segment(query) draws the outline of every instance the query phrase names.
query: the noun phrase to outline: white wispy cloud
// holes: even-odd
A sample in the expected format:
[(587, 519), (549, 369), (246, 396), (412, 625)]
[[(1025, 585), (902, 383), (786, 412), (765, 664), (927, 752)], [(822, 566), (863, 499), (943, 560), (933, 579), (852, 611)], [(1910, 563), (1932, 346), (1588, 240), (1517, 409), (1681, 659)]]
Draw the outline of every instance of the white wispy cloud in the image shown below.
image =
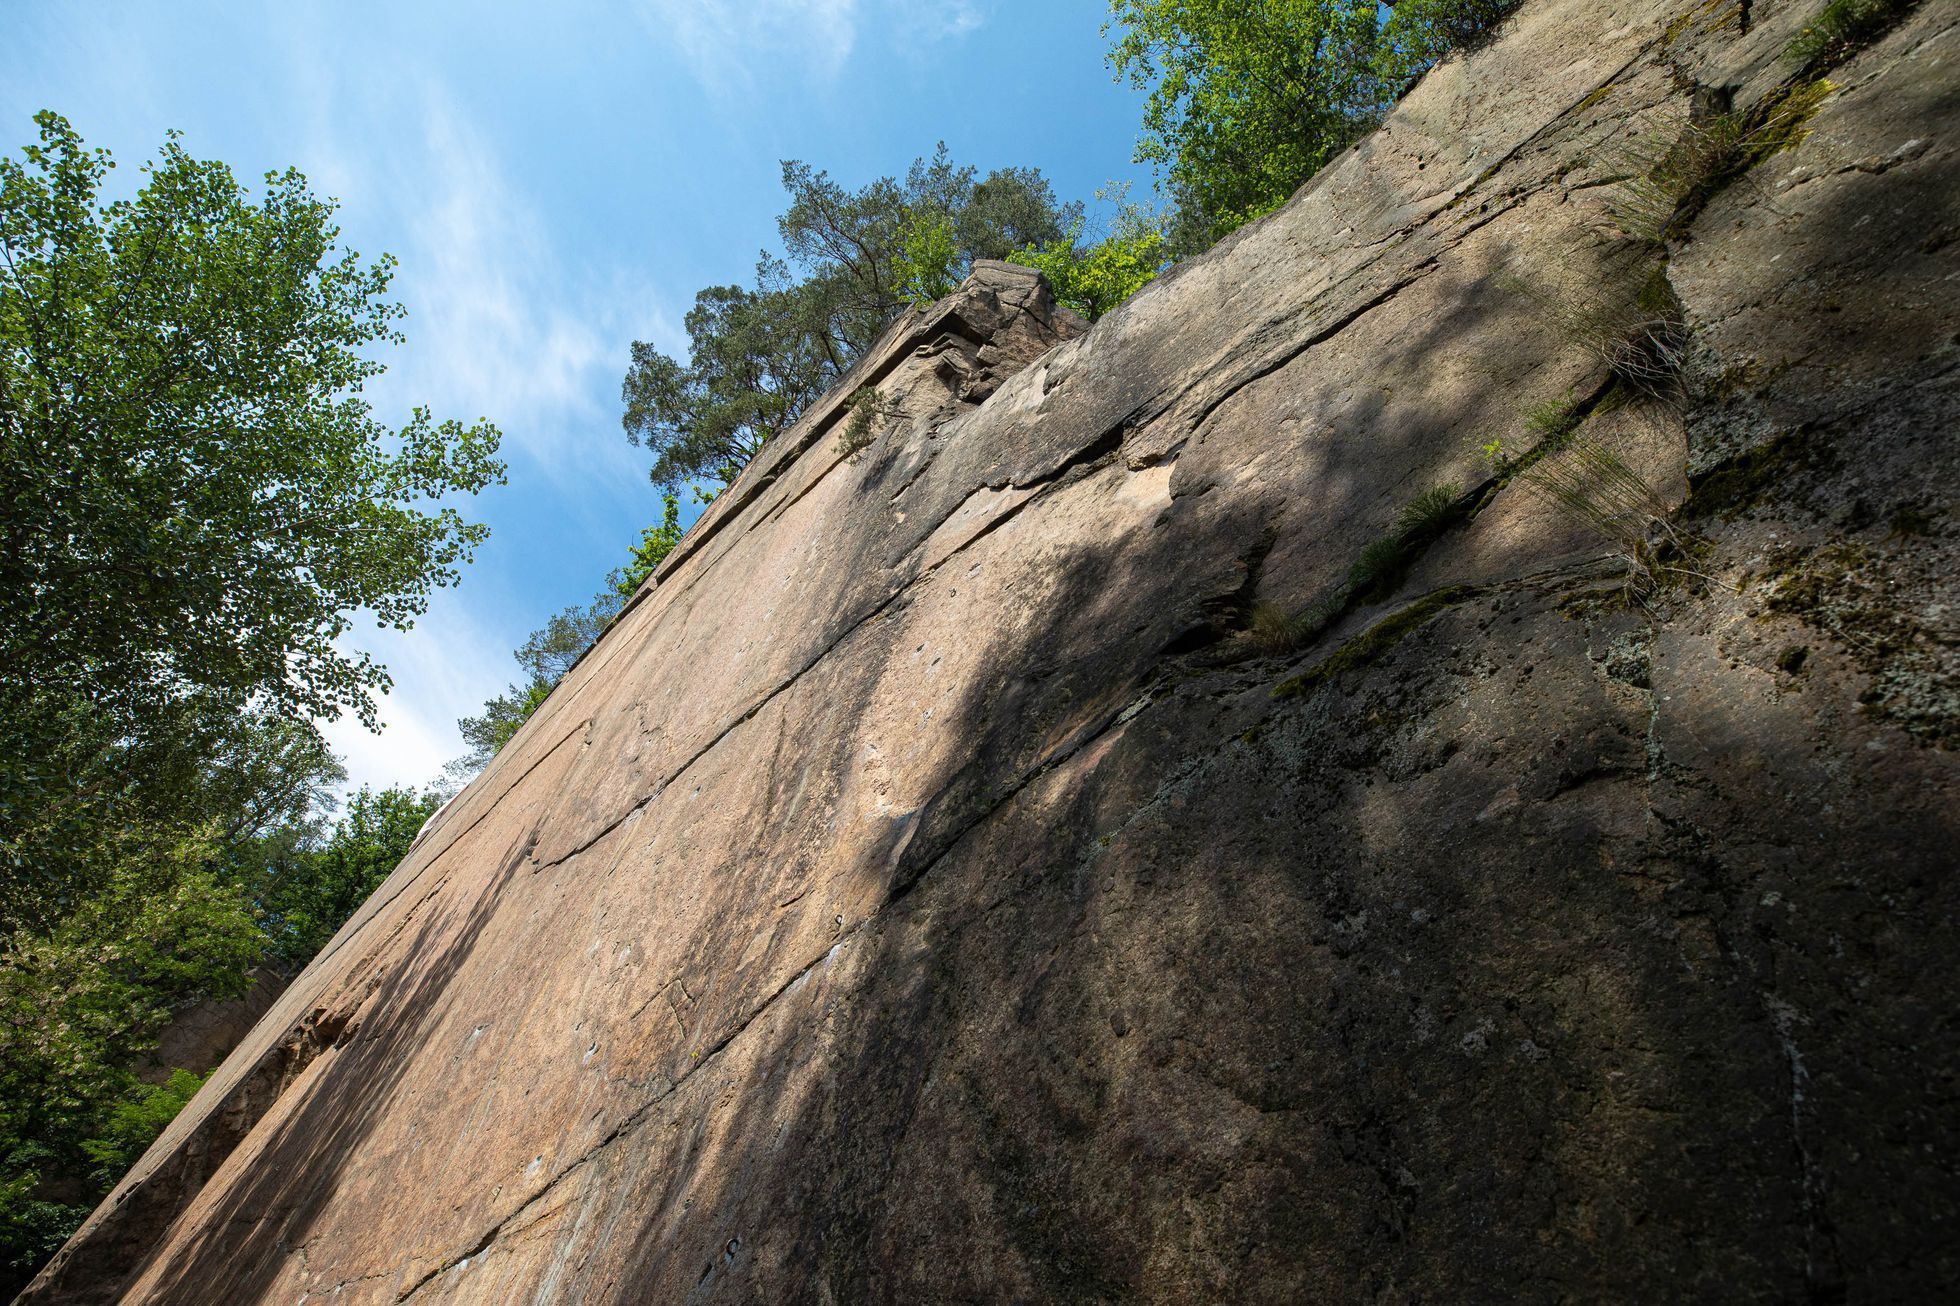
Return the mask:
[(427, 87), (421, 105), (420, 149), (400, 162), (421, 178), (419, 207), (407, 216), (412, 244), (401, 256), (413, 273), (397, 282), (410, 315), (406, 326), (412, 344), (384, 391), (432, 404), (439, 413), (469, 417), (488, 415), (504, 429), (511, 452), (523, 451), (554, 479), (615, 475), (639, 464), (619, 433), (616, 397), (628, 340), (677, 334), (653, 306), (654, 294), (618, 268), (596, 273), (567, 267), (532, 204), (514, 190), (491, 144), (465, 121), (438, 87)]
[[(644, 278), (623, 265), (572, 264), (498, 150), (442, 83), (408, 74), (373, 79), (391, 89), (381, 96), (356, 95), (330, 74), (296, 69), (294, 87), (309, 126), (308, 167), (316, 190), (342, 197), (359, 227), (393, 230), (389, 247), (401, 262), (390, 294), (407, 308), (407, 346), (387, 352), (388, 371), (366, 394), (382, 421), (402, 421), (410, 404), (427, 404), (438, 418), (487, 416), (501, 427), (512, 480), (549, 501), (574, 537), (581, 513), (604, 521), (603, 496), (644, 492), (645, 459), (619, 431), (617, 396), (629, 340), (650, 339), (671, 350), (684, 336)], [(383, 731), (371, 734), (352, 716), (322, 726), (330, 744), (344, 757), (353, 783), (427, 785), (465, 748), (455, 723), (515, 679), (512, 621), (492, 615), (482, 585), (467, 577), (461, 590), (442, 591), (410, 632), (378, 630), (359, 621), (345, 643), (373, 655), (389, 668), (395, 686), (378, 704)], [(518, 632), (542, 621), (540, 612), (516, 615)], [(459, 505), (480, 520), (490, 505)]]
[(508, 653), (509, 640), (482, 626), (456, 591), (439, 593), (429, 612), (410, 631), (365, 631), (357, 642), (386, 664), (395, 681), (394, 691), (379, 701), (380, 733), (369, 732), (352, 714), (322, 725), (322, 734), (347, 767), (352, 785), (423, 787), (437, 779), (445, 765), (465, 751), (456, 723), (461, 716), (479, 714), (485, 699), (516, 678), (517, 670)]
[(728, 95), (752, 88), (760, 77), (802, 76), (819, 83), (835, 79), (872, 31), (883, 33), (900, 53), (911, 59), (925, 56), (936, 46), (974, 32), (987, 20), (982, 0), (945, 0), (921, 5), (908, 0), (638, 0), (638, 11), (655, 41), (672, 44), (685, 58), (695, 77), (709, 90)]
[(806, 70), (822, 78), (833, 77), (850, 57), (859, 36), (860, 0), (639, 0), (638, 11), (655, 40), (672, 42), (686, 58), (696, 77), (711, 89), (731, 92), (753, 84), (759, 55), (780, 57), (766, 66), (778, 74), (783, 66), (779, 58), (797, 58)]
[(892, 31), (895, 46), (908, 57), (918, 58), (930, 56), (936, 46), (963, 38), (983, 26), (986, 15), (977, 0), (941, 0), (936, 4), (914, 5), (894, 5), (884, 17), (884, 22)]

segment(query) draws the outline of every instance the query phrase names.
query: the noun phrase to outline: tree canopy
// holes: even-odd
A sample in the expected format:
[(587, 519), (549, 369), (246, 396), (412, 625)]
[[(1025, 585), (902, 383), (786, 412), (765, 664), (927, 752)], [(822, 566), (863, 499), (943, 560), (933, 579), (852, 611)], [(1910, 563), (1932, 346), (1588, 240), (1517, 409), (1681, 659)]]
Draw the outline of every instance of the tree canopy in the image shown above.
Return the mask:
[(981, 176), (976, 168), (953, 164), (943, 143), (931, 158), (915, 159), (903, 178), (881, 177), (854, 190), (800, 160), (783, 163), (783, 182), (791, 203), (777, 222), (787, 259), (761, 255), (753, 288), (727, 284), (703, 289), (686, 319), (690, 356), (685, 364), (645, 342), (634, 342), (622, 393), (626, 433), (654, 453), (652, 480), (671, 491), (694, 481), (727, 482), (769, 440), (782, 433), (850, 368), (908, 303), (927, 302), (951, 290), (979, 258), (1007, 257), (1016, 249), (1060, 241), (1082, 221), (1081, 205), (1058, 203), (1049, 183), (1036, 168), (1002, 168)]
[(404, 426), (383, 426), (364, 399), (403, 313), (385, 297), (394, 264), (342, 249), (331, 203), (288, 169), (249, 193), (223, 164), (193, 158), (174, 134), (120, 198), (108, 184), (114, 161), (55, 114), (42, 113), (35, 143), (0, 161), (0, 1295), (19, 1287), (195, 1086), (193, 1073), (148, 1086), (136, 1074), (160, 1029), (189, 1004), (238, 994), (258, 962), (300, 966), (402, 854), (432, 802), (413, 795), (359, 795), (331, 835), (321, 819), (346, 775), (314, 724), (349, 709), (372, 725), (386, 670), (340, 641), (359, 615), (406, 628), (486, 536), (454, 502), (502, 478), (496, 427), (412, 413)]
[(1148, 92), (1136, 160), (1154, 164), (1178, 207), (1177, 241), (1180, 254), (1199, 249), (1251, 218), (1275, 208), (1334, 155), (1381, 119), (1408, 81), (1452, 47), (1476, 39), (1515, 6), (1515, 0), (1405, 0), (1386, 6), (1371, 0), (1111, 0), (1111, 64), (1118, 78)]
[(172, 135), (133, 199), (104, 199), (109, 153), (87, 149), (65, 119), (41, 113), (38, 144), (0, 162), (0, 655), (16, 684), (75, 694), (130, 717), (188, 693), (218, 694), (327, 717), (349, 708), (370, 721), (387, 673), (370, 658), (337, 645), (358, 610), (402, 628), (425, 608), (431, 588), (451, 584), (486, 532), (443, 500), (501, 480), (495, 426), (435, 420), (424, 409), (393, 431), (375, 420), (361, 390), (383, 370), (371, 347), (398, 342), (401, 308), (383, 299), (395, 264), (337, 249), (332, 202), (313, 197), (298, 171), (267, 174), (263, 195), (254, 201), (222, 163), (195, 160)]

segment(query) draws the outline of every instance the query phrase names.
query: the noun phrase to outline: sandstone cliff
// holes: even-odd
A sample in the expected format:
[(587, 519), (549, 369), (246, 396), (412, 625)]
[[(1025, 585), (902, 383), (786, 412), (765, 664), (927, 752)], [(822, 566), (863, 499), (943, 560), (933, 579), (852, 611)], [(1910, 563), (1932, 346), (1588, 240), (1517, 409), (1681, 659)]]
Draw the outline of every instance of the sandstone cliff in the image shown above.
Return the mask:
[[(1863, 54), (1806, 71), (1783, 53), (1813, 3), (1533, 0), (1489, 47), (1432, 71), (1384, 126), (1271, 215), (1084, 332), (1028, 273), (986, 265), (947, 303), (899, 322), (847, 386), (751, 467), (489, 770), (457, 800), (29, 1292), (30, 1302), (508, 1302), (1928, 1300), (1960, 1274), (1955, 1087), (1955, 430), (1960, 411), (1960, 10), (1928, 2)], [(1727, 150), (1657, 215), (1640, 184), (1659, 141), (1676, 158)], [(839, 449), (846, 394), (870, 383), (893, 403), (860, 456)]]

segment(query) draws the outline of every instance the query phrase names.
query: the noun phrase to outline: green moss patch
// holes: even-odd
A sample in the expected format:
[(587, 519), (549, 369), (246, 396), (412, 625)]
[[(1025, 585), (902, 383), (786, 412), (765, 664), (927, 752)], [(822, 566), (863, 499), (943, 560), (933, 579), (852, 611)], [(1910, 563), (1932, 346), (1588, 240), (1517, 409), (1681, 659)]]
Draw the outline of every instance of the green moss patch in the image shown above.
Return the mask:
[(1474, 596), (1481, 587), (1462, 585), (1438, 590), (1382, 620), (1342, 645), (1321, 662), (1276, 686), (1273, 691), (1274, 698), (1285, 699), (1303, 696), (1335, 676), (1367, 665), (1379, 659), (1409, 634), (1443, 611)]

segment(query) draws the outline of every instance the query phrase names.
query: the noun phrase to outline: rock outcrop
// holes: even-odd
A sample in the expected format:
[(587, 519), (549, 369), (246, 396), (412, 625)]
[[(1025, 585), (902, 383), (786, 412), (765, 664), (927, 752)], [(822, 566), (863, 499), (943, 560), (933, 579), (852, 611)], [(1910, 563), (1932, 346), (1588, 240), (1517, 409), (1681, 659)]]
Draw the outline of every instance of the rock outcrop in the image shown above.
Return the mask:
[[(531, 721), (281, 1001), (25, 1297), (38, 1302), (509, 1302), (1931, 1300), (1960, 1276), (1956, 903), (1955, 433), (1960, 413), (1960, 9), (1927, 2), (1854, 57), (1803, 69), (1785, 51), (1814, 4), (1531, 0), (1493, 43), (1431, 71), (1387, 121), (1292, 200), (1083, 332), (1030, 273), (989, 264), (939, 308), (902, 319), (842, 389), (750, 468)], [(851, 395), (882, 396), (850, 454)], [(1680, 176), (1658, 212), (1639, 175)]]

